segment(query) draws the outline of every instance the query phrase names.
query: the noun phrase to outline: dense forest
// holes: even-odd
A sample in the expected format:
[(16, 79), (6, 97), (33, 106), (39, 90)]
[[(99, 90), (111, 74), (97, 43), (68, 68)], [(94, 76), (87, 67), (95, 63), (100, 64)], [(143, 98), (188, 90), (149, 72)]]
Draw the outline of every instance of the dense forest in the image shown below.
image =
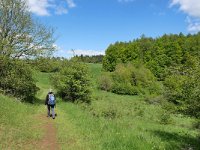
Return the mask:
[(103, 69), (112, 73), (104, 75), (100, 81), (100, 88), (111, 91), (115, 93), (136, 95), (145, 93), (144, 89), (147, 89), (148, 93), (153, 94), (159, 95), (163, 95), (166, 100), (174, 104), (176, 108), (180, 111), (193, 116), (200, 117), (200, 65), (200, 33), (192, 35), (191, 34), (185, 35), (181, 33), (179, 35), (175, 34), (164, 35), (160, 37), (156, 38), (145, 37), (144, 34), (141, 38), (128, 42), (116, 42), (115, 44), (111, 44), (106, 50), (106, 54), (103, 60)]

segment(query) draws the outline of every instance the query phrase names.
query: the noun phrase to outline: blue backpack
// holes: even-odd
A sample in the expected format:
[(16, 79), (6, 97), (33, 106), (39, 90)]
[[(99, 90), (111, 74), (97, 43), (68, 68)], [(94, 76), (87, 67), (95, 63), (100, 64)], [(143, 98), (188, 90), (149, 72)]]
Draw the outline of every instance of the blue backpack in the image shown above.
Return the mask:
[(49, 94), (48, 106), (49, 105), (55, 105), (55, 98), (54, 94)]

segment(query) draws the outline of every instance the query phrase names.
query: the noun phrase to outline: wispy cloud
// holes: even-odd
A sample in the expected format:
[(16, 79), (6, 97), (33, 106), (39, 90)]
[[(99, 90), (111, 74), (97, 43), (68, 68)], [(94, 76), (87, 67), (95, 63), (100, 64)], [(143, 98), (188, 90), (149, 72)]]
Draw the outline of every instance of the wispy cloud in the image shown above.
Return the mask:
[(195, 18), (191, 19), (189, 16), (188, 18), (187, 16), (186, 21), (188, 24), (188, 28), (187, 28), (190, 33), (195, 33), (199, 31), (200, 31), (200, 19), (193, 19)]
[(200, 30), (200, 0), (171, 0), (170, 7), (177, 6), (179, 7), (179, 10), (187, 14), (188, 15), (186, 20), (188, 24), (188, 31), (191, 32), (196, 33), (194, 32), (199, 32)]
[(56, 0), (41, 0), (38, 4), (38, 0), (26, 0), (30, 11), (35, 14), (39, 16), (49, 16), (53, 14), (55, 14), (59, 15), (68, 13), (68, 9), (76, 7), (76, 5), (73, 0), (58, 0), (60, 1)]
[(76, 5), (73, 0), (66, 0), (66, 1), (68, 4), (69, 8), (71, 8), (76, 7)]

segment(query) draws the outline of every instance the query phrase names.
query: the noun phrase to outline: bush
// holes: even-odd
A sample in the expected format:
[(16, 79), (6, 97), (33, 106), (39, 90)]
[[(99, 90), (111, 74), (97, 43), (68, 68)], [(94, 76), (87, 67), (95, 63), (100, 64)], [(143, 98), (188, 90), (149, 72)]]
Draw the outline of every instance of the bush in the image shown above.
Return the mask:
[(109, 91), (111, 90), (112, 86), (113, 82), (112, 84), (112, 78), (108, 75), (110, 74), (104, 74), (100, 76), (98, 80), (98, 88), (102, 90)]
[(32, 72), (28, 65), (27, 65), (21, 60), (12, 60), (8, 58), (2, 58), (0, 62), (0, 74), (1, 72), (0, 79), (0, 87), (3, 91), (6, 94), (10, 94), (24, 101), (31, 102), (33, 102), (35, 94), (37, 93), (38, 88), (36, 87), (36, 83), (32, 77)]
[(137, 95), (140, 94), (152, 94), (156, 93), (157, 94), (161, 93), (161, 88), (156, 81), (155, 77), (154, 76), (151, 72), (151, 71), (146, 68), (142, 65), (141, 64), (137, 65), (135, 65), (128, 63), (130, 64), (123, 65), (125, 64), (120, 64), (116, 66), (116, 70), (113, 72), (112, 77), (113, 81), (112, 92), (119, 94)]
[(91, 99), (91, 92), (89, 89), (90, 82), (89, 81), (88, 73), (88, 69), (84, 64), (73, 61), (69, 62), (68, 62), (64, 68), (62, 68), (60, 72), (52, 76), (53, 85), (57, 88), (58, 92), (58, 93), (64, 100), (68, 101), (77, 102), (81, 101), (82, 102), (87, 102), (89, 103)]
[(112, 88), (112, 92), (117, 94), (128, 95), (138, 95), (139, 93), (139, 89), (138, 91), (137, 87), (133, 87), (132, 85), (127, 83), (128, 84), (124, 83), (117, 83), (115, 82)]
[(172, 102), (177, 105), (179, 111), (186, 114), (200, 118), (200, 71), (198, 68), (200, 67), (195, 68), (197, 69), (192, 69), (184, 70), (184, 72), (180, 72), (180, 71), (175, 74), (171, 75), (167, 77), (164, 83), (165, 87), (165, 97), (168, 101)]

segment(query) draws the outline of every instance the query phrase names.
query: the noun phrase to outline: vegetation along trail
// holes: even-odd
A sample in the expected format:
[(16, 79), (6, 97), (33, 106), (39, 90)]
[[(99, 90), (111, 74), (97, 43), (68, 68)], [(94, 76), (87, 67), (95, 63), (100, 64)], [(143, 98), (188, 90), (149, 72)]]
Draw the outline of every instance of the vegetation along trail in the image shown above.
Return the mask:
[[(147, 37), (143, 35), (139, 38), (135, 39), (131, 39), (127, 42), (117, 41), (109, 45), (105, 51), (105, 55), (93, 56), (75, 56), (78, 51), (72, 49), (73, 57), (66, 59), (69, 55), (65, 52), (61, 52), (58, 44), (54, 28), (45, 23), (52, 21), (38, 21), (37, 15), (33, 15), (28, 4), (36, 5), (28, 0), (0, 0), (0, 122), (0, 150), (112, 150), (200, 150), (200, 32), (192, 34), (159, 34), (159, 37)], [(56, 106), (55, 111), (58, 115), (53, 119), (47, 116), (47, 108), (45, 105), (45, 98), (51, 88), (56, 95)], [(88, 45), (92, 43), (88, 40), (89, 44), (80, 40), (75, 37), (75, 42), (68, 42), (70, 35), (66, 32), (61, 32), (68, 37), (64, 40), (66, 44), (71, 47), (77, 47), (79, 41)], [(55, 1), (55, 7), (45, 7), (49, 13), (53, 13), (53, 10), (57, 11), (56, 0), (46, 0), (47, 4), (54, 4)], [(77, 6), (72, 1), (67, 0), (68, 8)], [(53, 98), (51, 94), (48, 102), (54, 104)], [(103, 45), (95, 38), (97, 46)], [(58, 7), (64, 13), (66, 12), (64, 7)], [(75, 17), (78, 15), (66, 15), (69, 17)], [(114, 28), (117, 30), (122, 30), (126, 28)], [(81, 26), (80, 30), (83, 29), (81, 24), (75, 24)], [(105, 35), (108, 41), (109, 35)], [(70, 46), (69, 43), (76, 45)], [(54, 15), (50, 15), (49, 19)], [(75, 7), (78, 9), (82, 7)]]

